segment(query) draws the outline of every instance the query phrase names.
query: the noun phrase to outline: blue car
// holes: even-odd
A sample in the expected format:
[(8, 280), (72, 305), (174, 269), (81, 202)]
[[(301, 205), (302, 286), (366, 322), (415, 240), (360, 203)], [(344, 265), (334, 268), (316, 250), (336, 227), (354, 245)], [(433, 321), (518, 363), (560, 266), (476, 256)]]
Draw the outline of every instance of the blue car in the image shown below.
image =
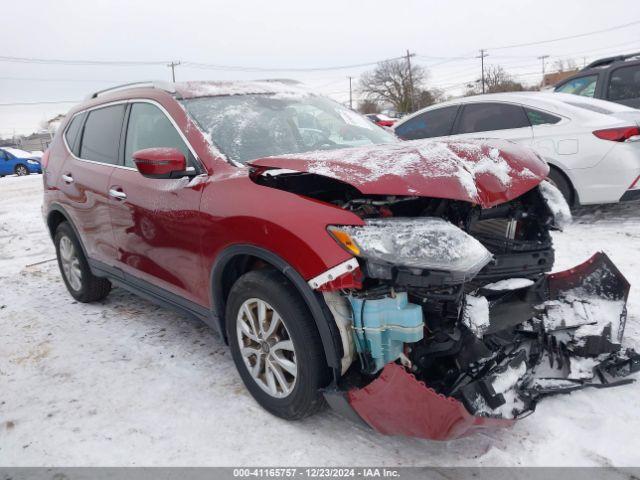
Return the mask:
[(39, 158), (28, 152), (14, 148), (2, 147), (0, 150), (0, 177), (7, 175), (15, 174), (19, 176), (29, 175), (31, 173), (42, 173), (42, 168)]

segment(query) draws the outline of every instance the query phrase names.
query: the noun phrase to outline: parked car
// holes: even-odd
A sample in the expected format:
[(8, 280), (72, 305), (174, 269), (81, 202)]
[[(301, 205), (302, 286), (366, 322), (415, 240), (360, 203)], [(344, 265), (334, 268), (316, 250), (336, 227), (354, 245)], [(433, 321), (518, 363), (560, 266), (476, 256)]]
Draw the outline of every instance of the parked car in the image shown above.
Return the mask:
[(19, 149), (8, 147), (0, 147), (0, 177), (7, 175), (15, 174), (19, 176), (29, 175), (31, 173), (42, 173), (40, 162), (37, 157), (28, 152)]
[(549, 178), (561, 191), (571, 205), (609, 203), (640, 198), (640, 111), (614, 103), (571, 95), (540, 92), (512, 92), (461, 98), (426, 108), (399, 122), (394, 128), (395, 133), (402, 139), (433, 138), (500, 138), (510, 140), (533, 148), (551, 167)]
[[(244, 384), (259, 404), (272, 413), (289, 420), (315, 414), (325, 403), (381, 432), (439, 439), (455, 438), (485, 427), (505, 426), (532, 411), (540, 397), (576, 389), (576, 382), (567, 380), (569, 362), (585, 356), (600, 369), (598, 377), (583, 371), (580, 386), (599, 385), (626, 373), (637, 359), (631, 351), (616, 353), (620, 348), (629, 285), (603, 253), (567, 272), (550, 275), (554, 253), (549, 230), (566, 224), (571, 214), (559, 191), (545, 180), (549, 167), (530, 150), (506, 141), (403, 142), (348, 108), (285, 83), (197, 83), (131, 86), (97, 93), (69, 113), (44, 156), (44, 215), (53, 240), (62, 277), (71, 296), (79, 302), (101, 301), (115, 284), (208, 323), (225, 339)], [(552, 358), (553, 381), (536, 379), (536, 366)], [(569, 314), (578, 298), (582, 316)]]
[(370, 114), (364, 115), (368, 118), (373, 122), (379, 126), (384, 127), (392, 127), (398, 119), (396, 119), (380, 113), (376, 114)]
[(577, 73), (565, 79), (553, 88), (557, 92), (578, 95), (606, 100), (623, 104), (635, 108), (640, 108), (640, 53), (622, 55), (600, 59), (591, 63)]

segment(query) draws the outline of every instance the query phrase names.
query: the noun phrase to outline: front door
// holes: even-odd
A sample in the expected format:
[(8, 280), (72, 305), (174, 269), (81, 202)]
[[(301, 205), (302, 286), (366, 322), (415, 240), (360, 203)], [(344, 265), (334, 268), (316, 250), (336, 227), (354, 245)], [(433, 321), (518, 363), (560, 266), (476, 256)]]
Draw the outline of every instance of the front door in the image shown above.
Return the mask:
[(183, 152), (190, 166), (197, 166), (197, 161), (183, 137), (163, 110), (154, 103), (138, 102), (131, 104), (125, 129), (124, 152), (124, 165), (114, 169), (109, 185), (111, 222), (117, 248), (117, 266), (134, 280), (140, 280), (202, 305), (202, 292), (208, 289), (202, 283), (204, 267), (200, 263), (200, 245), (201, 229), (199, 206), (203, 184), (188, 177), (173, 179), (155, 179), (142, 176), (137, 170), (132, 158), (134, 152), (147, 148), (162, 147), (173, 147)]

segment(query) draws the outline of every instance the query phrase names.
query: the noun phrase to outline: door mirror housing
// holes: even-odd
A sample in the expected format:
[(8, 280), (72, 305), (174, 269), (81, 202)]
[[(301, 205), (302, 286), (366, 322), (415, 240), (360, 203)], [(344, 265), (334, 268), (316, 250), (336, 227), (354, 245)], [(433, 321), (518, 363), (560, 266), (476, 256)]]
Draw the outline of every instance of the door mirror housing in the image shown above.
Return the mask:
[(154, 178), (177, 178), (191, 174), (187, 170), (186, 160), (184, 154), (179, 150), (175, 148), (149, 148), (136, 151), (133, 155), (133, 159), (139, 172), (145, 177)]

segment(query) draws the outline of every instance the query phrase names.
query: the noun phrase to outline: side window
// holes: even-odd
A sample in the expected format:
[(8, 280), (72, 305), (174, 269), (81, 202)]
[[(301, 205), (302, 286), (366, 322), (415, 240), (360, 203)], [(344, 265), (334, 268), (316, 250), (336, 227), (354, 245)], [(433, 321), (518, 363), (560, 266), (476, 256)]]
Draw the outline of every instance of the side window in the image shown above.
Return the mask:
[(136, 103), (132, 105), (128, 123), (125, 147), (125, 165), (131, 167), (135, 167), (132, 156), (137, 151), (142, 149), (163, 147), (164, 148), (177, 148), (184, 154), (186, 159), (189, 159), (190, 151), (176, 129), (167, 117), (159, 108), (152, 104), (146, 103)]
[(81, 113), (74, 117), (65, 131), (64, 136), (68, 145), (70, 149), (74, 155), (79, 156), (79, 134), (85, 114)]
[(0, 160), (8, 160), (8, 157), (5, 151), (4, 150), (0, 150)]
[(456, 114), (460, 106), (456, 105), (428, 111), (409, 120), (396, 128), (395, 132), (400, 138), (408, 140), (416, 139), (429, 138), (450, 135), (452, 129)]
[(80, 157), (86, 159), (108, 164), (117, 164), (120, 136), (125, 107), (123, 104), (100, 108), (89, 112), (83, 131), (80, 148)]
[(640, 97), (640, 64), (618, 68), (611, 73), (608, 96), (608, 99), (614, 101), (636, 98)]
[(538, 125), (549, 124), (555, 124), (559, 122), (561, 118), (551, 114), (537, 110), (525, 107), (525, 111), (530, 122), (532, 126)]
[(472, 133), (497, 130), (529, 127), (530, 123), (522, 107), (517, 105), (494, 103), (472, 103), (464, 105), (460, 121), (456, 133)]
[(587, 76), (575, 78), (562, 85), (556, 89), (556, 92), (573, 94), (590, 97), (594, 97), (596, 84), (597, 83), (598, 75), (589, 75)]

